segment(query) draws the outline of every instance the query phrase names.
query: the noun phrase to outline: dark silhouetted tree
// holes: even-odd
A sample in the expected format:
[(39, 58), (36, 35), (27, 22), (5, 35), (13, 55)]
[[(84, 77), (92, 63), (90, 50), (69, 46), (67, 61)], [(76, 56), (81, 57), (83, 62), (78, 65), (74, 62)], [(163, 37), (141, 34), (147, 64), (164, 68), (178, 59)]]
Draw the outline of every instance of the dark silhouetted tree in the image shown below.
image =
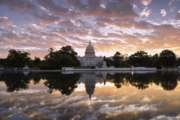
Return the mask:
[(9, 53), (5, 61), (6, 61), (5, 64), (6, 67), (24, 67), (24, 66), (29, 64), (30, 60), (29, 54), (30, 55), (28, 52), (24, 52), (15, 50), (11, 49), (13, 50), (9, 50)]
[(31, 67), (37, 68), (41, 68), (42, 64), (42, 62), (40, 58), (39, 57), (35, 57), (32, 61), (31, 59)]
[(180, 66), (180, 58), (178, 58), (176, 62), (176, 65), (179, 66)]
[(118, 52), (116, 52), (113, 57), (112, 60), (113, 58), (113, 63), (114, 67), (121, 67), (123, 64), (123, 60), (124, 58), (122, 54)]
[(109, 67), (113, 66), (113, 60), (110, 58), (105, 58), (104, 61), (105, 61), (107, 66)]
[(164, 50), (160, 53), (159, 60), (159, 61), (162, 67), (168, 68), (175, 67), (176, 63), (176, 56), (174, 52), (170, 50)]
[(161, 67), (159, 59), (159, 55), (158, 54), (154, 54), (151, 58), (150, 63), (151, 68), (152, 67), (156, 67), (156, 68), (160, 69)]
[(148, 56), (148, 53), (143, 51), (139, 51), (133, 54), (129, 57), (129, 61), (130, 65), (138, 67), (143, 67), (141, 66), (145, 67), (148, 67), (150, 64), (150, 56)]
[(80, 65), (80, 63), (77, 57), (77, 53), (75, 52), (71, 46), (67, 46), (63, 47), (60, 50), (56, 51), (52, 50), (54, 49), (50, 49), (50, 51), (48, 55), (46, 56), (45, 57), (45, 63), (47, 67), (47, 68), (54, 69), (59, 69), (63, 67), (75, 67)]

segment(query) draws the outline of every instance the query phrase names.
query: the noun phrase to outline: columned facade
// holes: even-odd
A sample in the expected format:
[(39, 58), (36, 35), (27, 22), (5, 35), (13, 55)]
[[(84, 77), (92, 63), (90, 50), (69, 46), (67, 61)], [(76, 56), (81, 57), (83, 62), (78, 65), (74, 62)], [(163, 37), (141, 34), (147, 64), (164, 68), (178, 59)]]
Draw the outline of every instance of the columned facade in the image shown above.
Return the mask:
[(82, 67), (101, 67), (103, 63), (103, 58), (101, 57), (96, 57), (95, 52), (95, 50), (91, 42), (89, 42), (88, 46), (86, 48), (85, 52), (85, 56), (83, 57), (79, 57), (80, 62)]

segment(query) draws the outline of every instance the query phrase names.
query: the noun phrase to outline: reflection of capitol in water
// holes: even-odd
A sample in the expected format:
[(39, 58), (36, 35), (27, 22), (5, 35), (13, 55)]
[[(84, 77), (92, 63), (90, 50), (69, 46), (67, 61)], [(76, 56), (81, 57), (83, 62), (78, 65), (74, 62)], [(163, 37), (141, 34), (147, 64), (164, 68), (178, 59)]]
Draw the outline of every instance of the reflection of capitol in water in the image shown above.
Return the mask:
[(80, 78), (80, 82), (83, 82), (85, 85), (86, 92), (89, 96), (89, 98), (91, 98), (95, 90), (95, 88), (96, 82), (103, 83), (105, 84), (106, 76), (105, 72), (104, 74), (89, 73), (84, 73), (86, 74), (82, 74)]
[[(96, 87), (98, 87), (98, 85), (103, 85), (103, 84), (107, 86), (111, 83), (113, 84), (110, 84), (115, 86), (113, 87), (120, 88), (123, 86), (129, 86), (142, 90), (149, 89), (153, 85), (163, 88), (163, 90), (171, 91), (175, 89), (179, 83), (180, 79), (180, 77), (179, 73), (171, 72), (166, 72), (164, 73), (162, 72), (150, 74), (125, 74), (113, 73), (107, 72), (109, 73), (103, 72), (83, 72), (85, 73), (71, 74), (63, 74), (51, 73), (45, 74), (47, 73), (38, 74), (40, 73), (26, 75), (22, 74), (23, 73), (15, 74), (2, 73), (0, 76), (0, 82), (1, 82), (5, 83), (8, 92), (18, 91), (24, 89), (28, 89), (30, 81), (33, 80), (35, 84), (39, 84), (41, 80), (45, 80), (43, 84), (50, 90), (48, 91), (59, 91), (61, 94), (66, 95), (71, 95), (78, 86), (79, 85), (83, 85), (85, 87), (85, 91), (91, 99), (92, 96), (95, 92)], [(107, 82), (108, 84), (104, 84)], [(96, 84), (97, 82), (98, 84), (97, 86)], [(79, 84), (82, 83), (84, 84)]]

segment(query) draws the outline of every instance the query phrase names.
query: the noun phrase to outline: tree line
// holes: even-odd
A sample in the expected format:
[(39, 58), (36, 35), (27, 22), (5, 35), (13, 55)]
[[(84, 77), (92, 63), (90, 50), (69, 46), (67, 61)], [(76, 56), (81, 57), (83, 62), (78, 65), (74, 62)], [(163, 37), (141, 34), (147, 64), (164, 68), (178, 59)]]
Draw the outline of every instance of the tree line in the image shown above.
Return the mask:
[[(22, 68), (25, 66), (29, 66), (30, 68), (39, 69), (60, 69), (63, 67), (80, 67), (80, 62), (78, 59), (78, 55), (71, 46), (65, 46), (58, 50), (54, 50), (50, 48), (48, 53), (44, 57), (44, 59), (40, 59), (39, 57), (35, 57), (33, 60), (30, 56), (30, 53), (23, 51), (15, 50), (13, 49), (9, 50), (9, 52), (6, 58), (2, 59), (1, 57), (0, 62), (0, 66), (6, 68)], [(126, 56), (119, 52), (117, 52), (113, 55), (110, 57), (104, 57), (104, 61), (105, 61), (108, 67), (133, 67), (131, 66), (138, 67), (155, 67), (160, 69), (161, 68), (173, 68), (179, 66), (180, 66), (180, 58), (178, 58), (174, 52), (170, 50), (163, 50), (161, 53), (157, 54), (151, 55), (144, 51), (137, 51), (136, 53), (129, 55), (131, 56)]]
[(121, 67), (133, 67), (131, 66), (138, 67), (155, 67), (159, 69), (164, 68), (172, 68), (176, 67), (180, 65), (180, 58), (178, 58), (174, 52), (170, 50), (164, 50), (159, 54), (157, 54), (151, 55), (144, 51), (138, 51), (135, 53), (127, 57), (120, 53), (121, 52), (116, 52), (112, 57), (106, 58), (105, 59), (106, 62), (108, 66)]
[(23, 51), (14, 50), (14, 49), (9, 50), (9, 52), (6, 58), (2, 59), (0, 59), (0, 66), (4, 67), (5, 68), (22, 68), (26, 66), (31, 67), (29, 68), (40, 69), (59, 69), (63, 67), (79, 67), (80, 65), (80, 63), (78, 59), (77, 54), (73, 49), (71, 46), (65, 46), (58, 50), (56, 51), (51, 48), (49, 50), (48, 54), (44, 56), (44, 59), (40, 59), (39, 57), (35, 57), (33, 60), (30, 56), (30, 53)]

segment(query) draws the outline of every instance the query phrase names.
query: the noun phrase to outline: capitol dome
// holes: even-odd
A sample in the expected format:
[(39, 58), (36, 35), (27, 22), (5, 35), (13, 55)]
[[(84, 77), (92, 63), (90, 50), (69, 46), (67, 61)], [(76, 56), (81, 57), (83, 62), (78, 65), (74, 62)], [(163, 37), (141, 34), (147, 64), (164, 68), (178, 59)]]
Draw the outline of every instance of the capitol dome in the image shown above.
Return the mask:
[(85, 54), (86, 57), (95, 57), (95, 51), (93, 46), (90, 41), (86, 49)]
[(103, 58), (101, 57), (96, 57), (95, 54), (95, 50), (92, 44), (91, 43), (90, 41), (88, 45), (86, 48), (85, 52), (85, 56), (81, 57), (79, 57), (79, 60), (81, 64), (81, 66), (86, 67), (95, 67), (100, 66), (103, 62)]

